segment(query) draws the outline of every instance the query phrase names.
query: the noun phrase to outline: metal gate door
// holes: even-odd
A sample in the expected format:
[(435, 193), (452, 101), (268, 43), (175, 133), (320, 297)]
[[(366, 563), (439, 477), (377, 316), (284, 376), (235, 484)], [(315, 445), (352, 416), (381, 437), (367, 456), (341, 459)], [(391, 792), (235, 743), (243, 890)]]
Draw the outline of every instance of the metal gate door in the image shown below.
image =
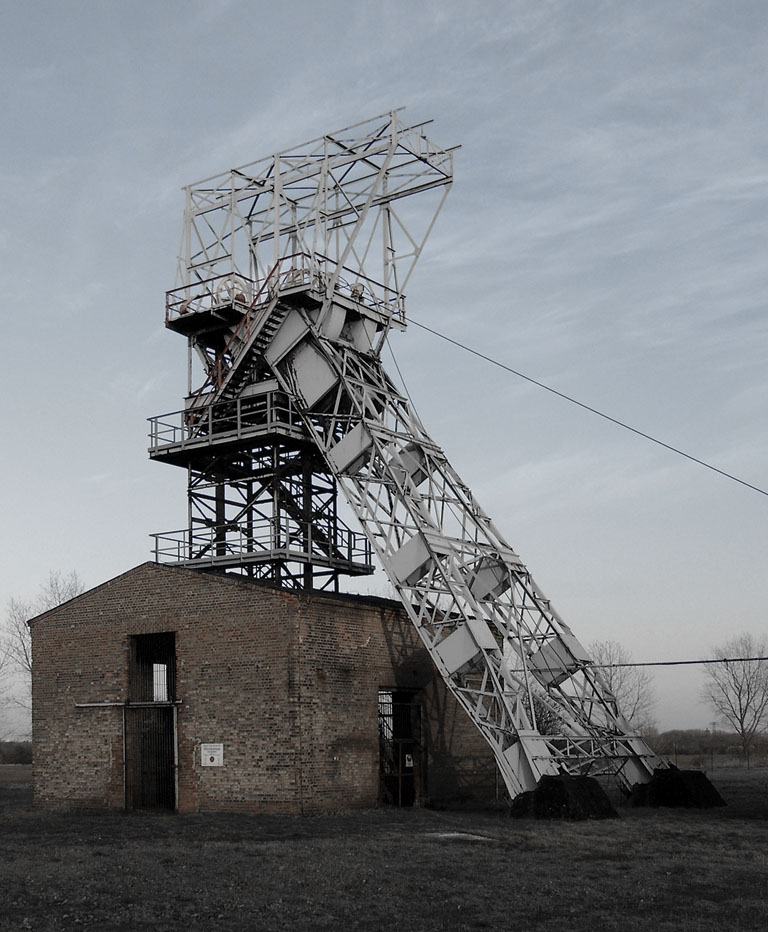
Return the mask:
[(174, 810), (176, 806), (176, 780), (175, 707), (170, 704), (164, 705), (153, 704), (144, 706), (125, 706), (125, 793), (127, 809), (165, 809)]
[(420, 790), (420, 706), (412, 692), (387, 690), (380, 690), (379, 695), (379, 732), (380, 746), (381, 800), (385, 803), (402, 807), (412, 806)]

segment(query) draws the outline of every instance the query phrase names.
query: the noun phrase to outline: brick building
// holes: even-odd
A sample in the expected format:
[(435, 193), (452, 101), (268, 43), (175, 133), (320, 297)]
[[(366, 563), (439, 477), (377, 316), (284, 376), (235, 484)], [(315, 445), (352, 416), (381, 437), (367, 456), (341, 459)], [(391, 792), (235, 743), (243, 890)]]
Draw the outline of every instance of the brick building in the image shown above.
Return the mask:
[(273, 589), (239, 576), (213, 575), (179, 567), (145, 563), (31, 621), (34, 663), (33, 718), (35, 793), (37, 803), (49, 806), (226, 810), (303, 813), (389, 802), (403, 805), (428, 801), (437, 805), (493, 799), (497, 789), (492, 753), (446, 689), (399, 604), (384, 599)]

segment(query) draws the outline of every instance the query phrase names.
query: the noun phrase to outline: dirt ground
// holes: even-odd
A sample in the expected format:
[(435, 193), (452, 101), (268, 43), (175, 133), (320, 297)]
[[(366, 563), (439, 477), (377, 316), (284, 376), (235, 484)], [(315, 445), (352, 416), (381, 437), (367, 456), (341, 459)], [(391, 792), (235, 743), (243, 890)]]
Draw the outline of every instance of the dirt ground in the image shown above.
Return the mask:
[(185, 816), (111, 813), (50, 813), (33, 808), (29, 767), (0, 767), (0, 891), (0, 930), (63, 930), (87, 927), (102, 930), (190, 930), (207, 927), (223, 930), (379, 930), (526, 930), (717, 932), (768, 929), (768, 770), (717, 772), (712, 779), (729, 805), (710, 810), (621, 809), (619, 818), (592, 822), (548, 822), (510, 819), (505, 813), (377, 809), (306, 818), (202, 814)]

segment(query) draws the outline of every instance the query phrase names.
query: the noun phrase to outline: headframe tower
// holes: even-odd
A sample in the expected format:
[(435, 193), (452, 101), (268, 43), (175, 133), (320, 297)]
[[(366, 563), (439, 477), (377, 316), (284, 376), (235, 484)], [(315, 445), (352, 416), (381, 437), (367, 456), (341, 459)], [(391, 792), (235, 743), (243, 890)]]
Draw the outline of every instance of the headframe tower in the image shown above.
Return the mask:
[[(371, 573), (376, 555), (445, 682), (492, 749), (511, 798), (535, 787), (544, 774), (611, 774), (626, 788), (649, 781), (655, 770), (667, 766), (629, 726), (599, 669), (534, 581), (525, 565), (472, 495), (382, 366), (381, 352), (391, 331), (406, 328), (404, 289), (453, 181), (453, 150), (435, 145), (424, 132), (427, 124), (407, 125), (401, 111), (393, 111), (188, 187), (178, 279), (166, 302), (166, 326), (188, 338), (189, 380), (184, 410), (152, 419), (150, 457), (184, 467), (188, 475), (189, 522), (183, 531), (154, 535), (156, 559), (224, 571), (237, 571), (299, 588), (336, 588), (342, 575)], [(340, 492), (363, 532), (344, 524), (337, 506)]]

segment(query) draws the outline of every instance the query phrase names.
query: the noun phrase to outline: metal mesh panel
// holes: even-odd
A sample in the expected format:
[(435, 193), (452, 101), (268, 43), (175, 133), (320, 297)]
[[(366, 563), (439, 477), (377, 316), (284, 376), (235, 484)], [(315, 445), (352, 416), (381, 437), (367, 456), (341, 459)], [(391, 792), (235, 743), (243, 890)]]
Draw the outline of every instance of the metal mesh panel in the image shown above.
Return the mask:
[(381, 785), (380, 789), (382, 802), (398, 806), (412, 806), (419, 792), (420, 734), (420, 706), (412, 691), (379, 690), (379, 729)]
[(130, 809), (175, 809), (175, 776), (174, 707), (166, 706), (125, 707), (126, 782), (126, 806)]
[(172, 704), (176, 697), (175, 633), (171, 632), (131, 636), (128, 684), (128, 702), (125, 708), (125, 800), (127, 809), (174, 809), (176, 802), (175, 708)]

